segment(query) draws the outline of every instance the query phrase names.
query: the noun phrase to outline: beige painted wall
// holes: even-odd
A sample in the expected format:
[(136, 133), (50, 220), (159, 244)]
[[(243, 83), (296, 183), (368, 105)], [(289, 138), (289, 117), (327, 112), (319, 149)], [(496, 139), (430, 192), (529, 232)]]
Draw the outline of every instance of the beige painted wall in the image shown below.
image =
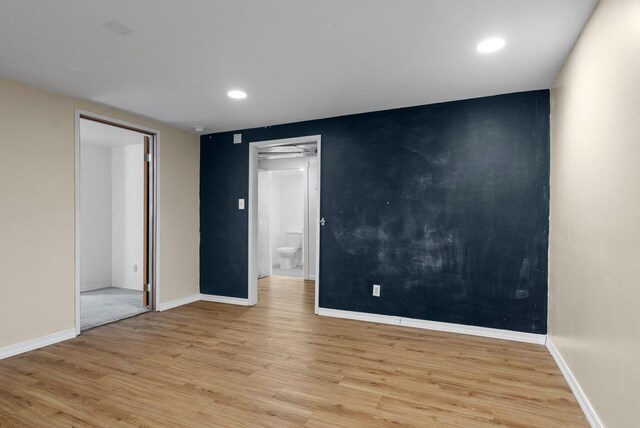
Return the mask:
[(640, 380), (640, 0), (601, 0), (574, 50), (552, 89), (552, 117), (549, 335), (605, 425), (611, 427), (636, 427), (640, 418), (639, 394)]
[(199, 145), (197, 136), (152, 120), (102, 106), (43, 91), (33, 87), (0, 77), (0, 348), (75, 327), (74, 303), (75, 295), (74, 272), (74, 120), (76, 107), (159, 130), (161, 134), (160, 189), (160, 247), (161, 303), (198, 293), (199, 202)]

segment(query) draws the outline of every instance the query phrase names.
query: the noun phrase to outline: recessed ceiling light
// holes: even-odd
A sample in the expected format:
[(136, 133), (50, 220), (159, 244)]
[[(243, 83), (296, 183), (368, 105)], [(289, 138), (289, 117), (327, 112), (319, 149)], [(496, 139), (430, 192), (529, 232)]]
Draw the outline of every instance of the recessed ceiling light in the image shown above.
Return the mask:
[(490, 53), (495, 52), (501, 49), (505, 46), (505, 40), (501, 38), (497, 37), (492, 37), (483, 41), (477, 45), (477, 51), (480, 53)]
[(230, 98), (237, 99), (245, 99), (247, 96), (246, 92), (245, 92), (241, 90), (230, 90), (227, 94)]

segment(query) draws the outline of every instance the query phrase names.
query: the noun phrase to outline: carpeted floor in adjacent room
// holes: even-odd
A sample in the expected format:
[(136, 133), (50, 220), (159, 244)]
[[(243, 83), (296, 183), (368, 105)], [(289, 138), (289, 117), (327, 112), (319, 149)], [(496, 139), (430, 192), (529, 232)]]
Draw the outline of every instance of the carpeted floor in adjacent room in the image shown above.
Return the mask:
[(115, 287), (107, 287), (81, 293), (81, 330), (84, 330), (118, 320), (136, 315), (148, 311), (143, 305), (143, 295), (142, 291), (133, 290)]

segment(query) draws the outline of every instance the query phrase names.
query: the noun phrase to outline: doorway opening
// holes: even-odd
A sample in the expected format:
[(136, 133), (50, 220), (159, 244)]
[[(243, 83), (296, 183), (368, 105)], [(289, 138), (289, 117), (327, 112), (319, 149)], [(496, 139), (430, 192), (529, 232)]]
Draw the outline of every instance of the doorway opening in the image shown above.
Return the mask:
[(305, 159), (301, 162), (290, 162), (277, 168), (291, 167), (288, 169), (271, 169), (271, 161), (261, 159), (259, 154), (258, 195), (258, 279), (273, 275), (308, 279), (308, 264), (305, 259), (308, 253), (306, 244), (309, 240), (305, 226), (305, 214), (308, 210), (307, 173), (311, 159)]
[(96, 115), (77, 111), (76, 120), (76, 326), (77, 332), (154, 310), (157, 302), (156, 255), (157, 218), (156, 213), (156, 184), (157, 170), (155, 161), (159, 134), (155, 131)]
[(318, 313), (319, 274), (320, 164), (321, 137), (313, 136), (250, 143), (249, 154), (249, 282), (248, 287), (249, 305), (258, 304), (259, 292), (270, 285), (275, 286), (284, 282), (273, 278), (282, 278), (289, 284), (296, 281), (313, 294), (314, 312)]

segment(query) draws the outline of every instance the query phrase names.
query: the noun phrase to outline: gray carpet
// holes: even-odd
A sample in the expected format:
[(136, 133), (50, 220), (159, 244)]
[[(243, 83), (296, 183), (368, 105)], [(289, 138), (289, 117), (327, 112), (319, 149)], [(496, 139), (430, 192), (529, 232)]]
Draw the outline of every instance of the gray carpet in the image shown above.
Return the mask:
[(133, 290), (114, 287), (108, 287), (100, 289), (82, 292), (80, 300), (81, 324), (81, 330), (87, 329), (115, 321), (148, 311), (143, 305), (143, 298), (142, 291)]

